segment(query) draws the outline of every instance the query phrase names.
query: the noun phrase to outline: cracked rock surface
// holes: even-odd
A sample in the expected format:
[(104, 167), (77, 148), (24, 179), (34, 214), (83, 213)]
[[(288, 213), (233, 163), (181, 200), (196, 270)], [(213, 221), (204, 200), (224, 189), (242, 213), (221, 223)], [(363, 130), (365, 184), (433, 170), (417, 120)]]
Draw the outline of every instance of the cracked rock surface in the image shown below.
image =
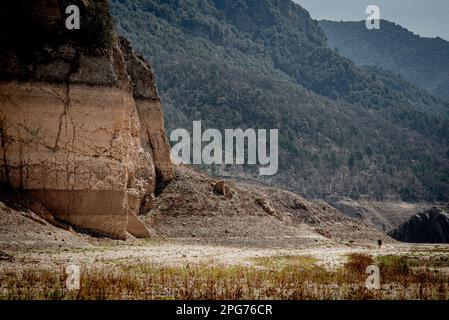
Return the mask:
[[(136, 56), (127, 40), (116, 37), (106, 0), (91, 1), (24, 0), (0, 4), (0, 38), (2, 45), (0, 52), (0, 180), (15, 188), (25, 190), (39, 201), (59, 220), (85, 230), (124, 240), (129, 234), (139, 237), (148, 237), (152, 233), (138, 218), (141, 205), (153, 194), (158, 186), (167, 184), (174, 176), (164, 129), (162, 106), (155, 86), (151, 66), (141, 57)], [(69, 31), (64, 28), (64, 8), (72, 3), (80, 6), (83, 26), (79, 31)]]

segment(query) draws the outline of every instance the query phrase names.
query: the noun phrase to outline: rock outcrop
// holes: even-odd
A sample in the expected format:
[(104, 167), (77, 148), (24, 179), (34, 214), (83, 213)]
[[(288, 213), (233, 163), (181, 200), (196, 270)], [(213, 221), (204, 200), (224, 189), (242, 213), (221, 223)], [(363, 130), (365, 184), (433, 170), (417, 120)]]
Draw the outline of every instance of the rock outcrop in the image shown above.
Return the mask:
[[(165, 137), (162, 106), (155, 85), (151, 66), (140, 56), (135, 55), (129, 43), (117, 37), (106, 0), (84, 0), (72, 1), (50, 0), (21, 0), (0, 3), (0, 129), (0, 180), (15, 188), (25, 190), (41, 202), (58, 219), (79, 228), (121, 239), (125, 239), (128, 233), (142, 238), (151, 234), (138, 217), (141, 205), (151, 198), (155, 191), (173, 178), (168, 141)], [(81, 30), (68, 30), (65, 26), (65, 7), (75, 3), (81, 10)]]
[(405, 223), (390, 232), (389, 235), (393, 238), (399, 241), (411, 243), (449, 243), (449, 212), (443, 209), (435, 207), (425, 212), (420, 213), (412, 217)]

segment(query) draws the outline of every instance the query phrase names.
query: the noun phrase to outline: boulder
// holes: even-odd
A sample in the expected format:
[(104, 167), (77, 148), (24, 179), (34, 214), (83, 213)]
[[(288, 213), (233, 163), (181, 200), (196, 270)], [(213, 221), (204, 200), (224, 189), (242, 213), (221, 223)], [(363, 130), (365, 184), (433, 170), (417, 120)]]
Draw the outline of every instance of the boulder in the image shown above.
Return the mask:
[(224, 180), (220, 180), (214, 184), (214, 192), (227, 198), (232, 198), (232, 192), (228, 185), (226, 184)]
[(435, 207), (425, 212), (420, 213), (412, 217), (406, 222), (395, 229), (389, 232), (390, 236), (398, 241), (410, 243), (449, 243), (449, 214), (445, 209)]

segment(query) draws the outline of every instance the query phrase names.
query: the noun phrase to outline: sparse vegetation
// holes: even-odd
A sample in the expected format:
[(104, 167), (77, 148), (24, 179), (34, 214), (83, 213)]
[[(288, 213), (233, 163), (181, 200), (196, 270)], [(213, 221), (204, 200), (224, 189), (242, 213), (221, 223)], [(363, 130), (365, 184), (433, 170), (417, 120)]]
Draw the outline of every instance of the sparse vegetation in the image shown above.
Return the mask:
[[(347, 264), (335, 270), (329, 270), (319, 265), (315, 258), (307, 256), (281, 256), (256, 258), (251, 261), (255, 264), (251, 267), (237, 266), (226, 266), (188, 265), (181, 267), (160, 267), (149, 264), (139, 264), (90, 269), (84, 270), (81, 279), (81, 287), (79, 291), (68, 291), (65, 287), (66, 277), (63, 266), (58, 272), (37, 269), (7, 270), (0, 273), (0, 299), (186, 299), (190, 300), (217, 299), (372, 299), (449, 299), (449, 276), (443, 271), (436, 272), (427, 268), (414, 268), (406, 257), (399, 256), (390, 256), (380, 257), (376, 261), (370, 256), (359, 254), (350, 256)], [(381, 290), (369, 290), (365, 288), (366, 275), (363, 268), (373, 262), (379, 263), (381, 271), (383, 286)]]
[(352, 272), (358, 274), (365, 274), (366, 270), (366, 268), (374, 263), (374, 259), (370, 256), (369, 255), (356, 253), (357, 254), (351, 254), (348, 259), (348, 261), (345, 265), (345, 269), (350, 272)]
[(285, 266), (297, 268), (299, 270), (309, 270), (315, 267), (318, 261), (316, 258), (309, 256), (277, 256), (273, 257), (262, 257), (254, 258), (253, 261), (257, 267), (258, 266), (268, 268), (285, 267)]

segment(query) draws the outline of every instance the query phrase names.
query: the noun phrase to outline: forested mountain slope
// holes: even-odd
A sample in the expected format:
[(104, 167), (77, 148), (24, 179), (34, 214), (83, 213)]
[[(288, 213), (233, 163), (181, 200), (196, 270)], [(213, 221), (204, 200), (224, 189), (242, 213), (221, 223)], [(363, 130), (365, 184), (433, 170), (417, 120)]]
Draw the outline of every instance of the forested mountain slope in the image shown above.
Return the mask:
[[(347, 195), (355, 197), (362, 194), (378, 198), (400, 195), (404, 199), (445, 199), (449, 196), (448, 105), (425, 94), (420, 96), (413, 86), (397, 86), (398, 80), (370, 69), (359, 68), (327, 46), (324, 33), (304, 9), (289, 0), (236, 1), (226, 0), (111, 0), (111, 6), (119, 28), (152, 63), (156, 70), (158, 86), (165, 105), (167, 126), (173, 129), (178, 127), (191, 128), (193, 120), (202, 120), (205, 127), (223, 128), (280, 128), (280, 170), (277, 176), (265, 178), (265, 182), (285, 187), (308, 196)], [(223, 168), (209, 168), (212, 173), (238, 175), (259, 179), (254, 168), (227, 167)]]

